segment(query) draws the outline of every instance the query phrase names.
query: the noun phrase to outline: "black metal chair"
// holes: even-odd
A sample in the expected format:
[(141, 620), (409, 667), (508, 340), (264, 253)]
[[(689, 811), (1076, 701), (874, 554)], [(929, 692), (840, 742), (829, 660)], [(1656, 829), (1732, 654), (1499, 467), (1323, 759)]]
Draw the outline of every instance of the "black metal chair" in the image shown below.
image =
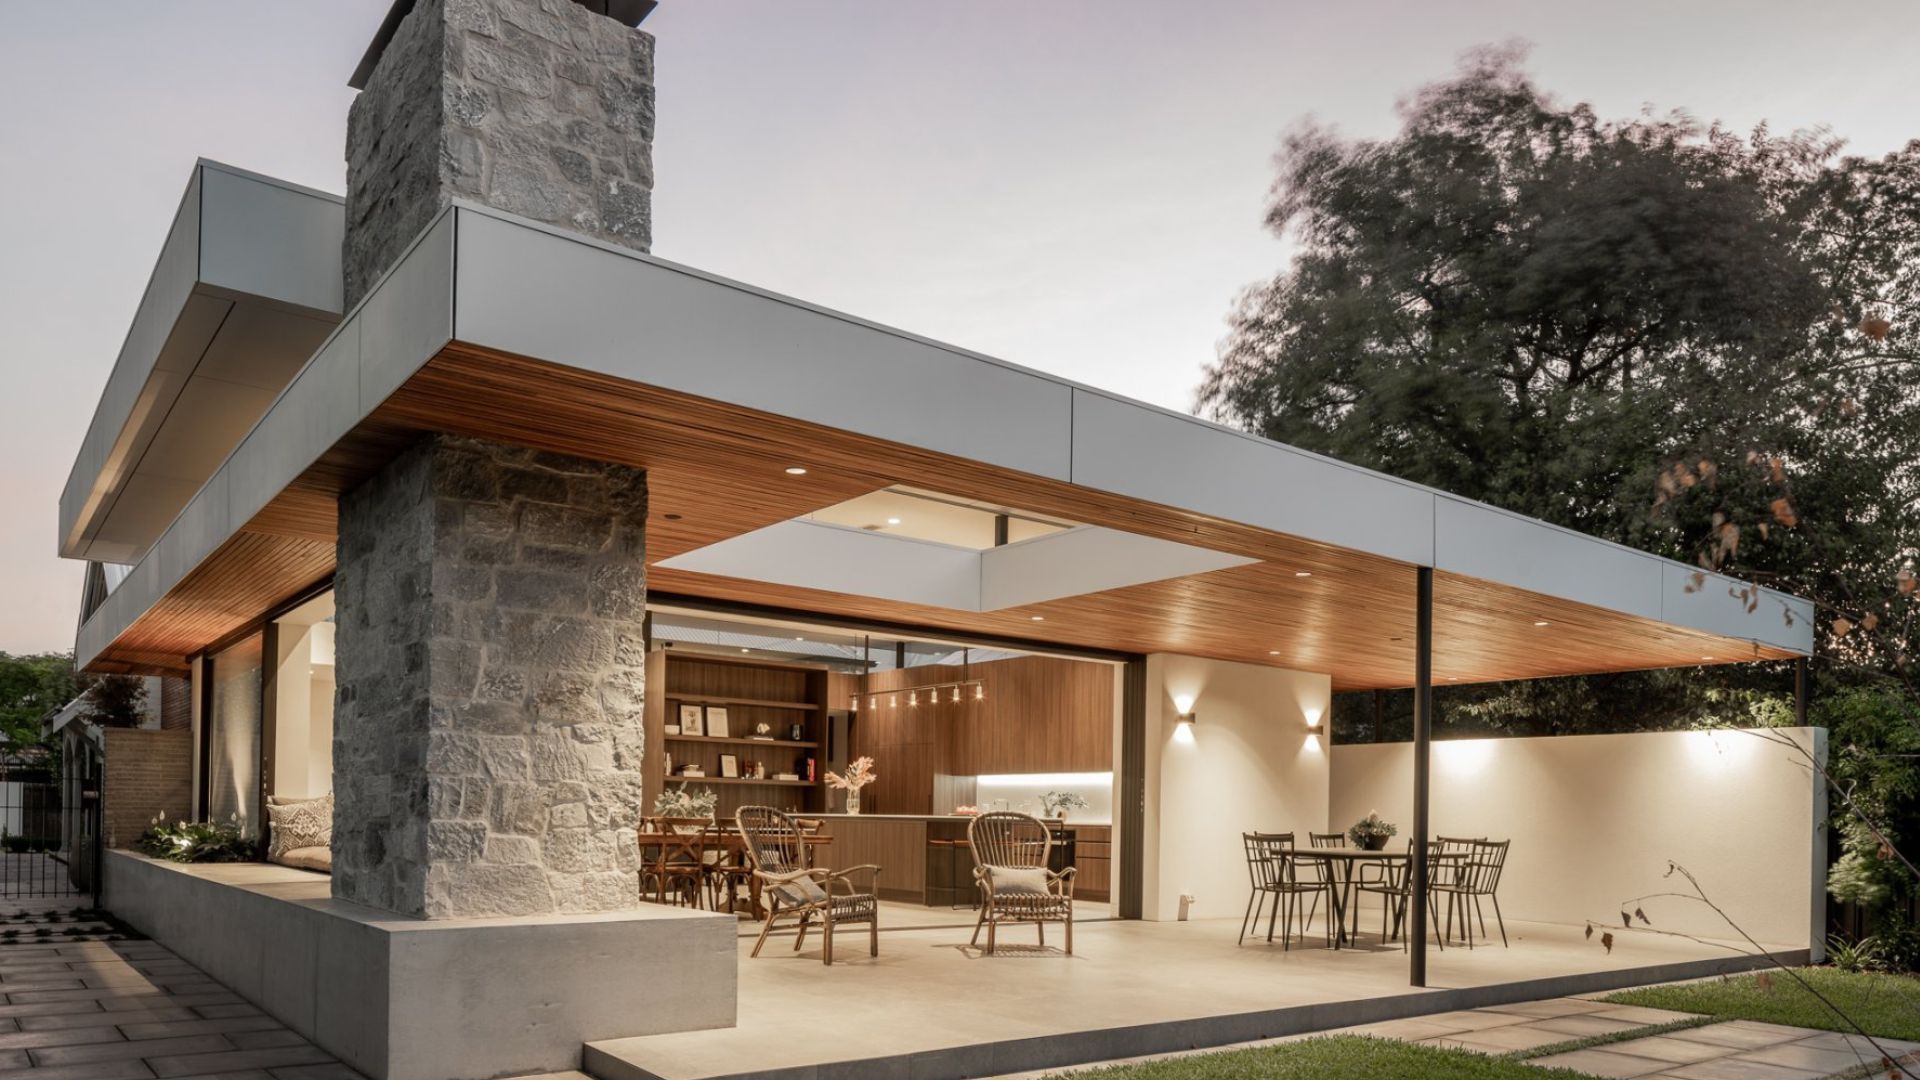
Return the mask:
[(1244, 833), (1243, 837), (1252, 889), (1240, 933), (1242, 944), (1249, 924), (1256, 929), (1261, 909), (1271, 896), (1267, 941), (1271, 942), (1278, 922), (1284, 949), (1290, 949), (1295, 913), (1301, 914), (1301, 935), (1303, 942), (1313, 911), (1300, 911), (1301, 899), (1310, 898), (1315, 909), (1321, 895), (1325, 895), (1329, 904), (1329, 916), (1326, 922), (1326, 938), (1329, 948), (1333, 943), (1333, 882), (1325, 861), (1298, 852), (1292, 833)]
[(1343, 833), (1323, 833), (1309, 832), (1310, 846), (1315, 849), (1340, 848), (1346, 845), (1347, 839)]
[(1452, 931), (1457, 908), (1461, 931), (1470, 949), (1474, 947), (1473, 922), (1478, 919), (1481, 937), (1486, 936), (1481, 898), (1491, 899), (1496, 911), (1496, 921), (1504, 947), (1509, 946), (1497, 897), (1497, 891), (1511, 841), (1489, 841), (1480, 839), (1467, 842), (1466, 858), (1458, 866), (1431, 883), (1433, 892), (1447, 896), (1447, 926)]

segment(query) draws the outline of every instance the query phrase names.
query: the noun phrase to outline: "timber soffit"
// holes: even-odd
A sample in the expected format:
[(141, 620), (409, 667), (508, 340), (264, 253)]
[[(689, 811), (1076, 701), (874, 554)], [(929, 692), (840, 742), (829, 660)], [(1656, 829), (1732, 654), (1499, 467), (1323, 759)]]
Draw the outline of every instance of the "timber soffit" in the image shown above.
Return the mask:
[[(641, 383), (654, 382), (650, 372), (631, 370), (649, 331), (671, 337), (659, 353), (691, 348), (716, 327), (699, 321), (712, 305), (747, 314), (737, 334), (791, 329), (796, 319), (825, 344), (850, 345), (890, 364), (907, 351), (956, 385), (978, 387), (981, 381), (1034, 389), (1055, 418), (1066, 430), (1031, 434), (1017, 467), (1077, 486), (1178, 507), (1195, 501), (1164, 485), (1170, 479), (1184, 486), (1244, 455), (1311, 472), (1337, 490), (1301, 520), (1308, 538), (1409, 563), (1466, 560), (1481, 547), (1469, 531), (1449, 551), (1441, 518), (1450, 516), (1505, 535), (1497, 565), (1472, 565), (1461, 572), (1527, 590), (1800, 654), (1811, 646), (1810, 604), (1767, 590), (1767, 603), (1795, 616), (1784, 630), (1728, 619), (1720, 579), (1691, 592), (1678, 587), (1694, 568), (1062, 379), (481, 207), (457, 203), (433, 222), (312, 358), (128, 578), (83, 629), (76, 651), (83, 663), (97, 654), (380, 405), (454, 339), (516, 352)], [(1113, 413), (1100, 442), (1198, 441), (1206, 465), (1175, 459), (1158, 490), (1132, 490), (1127, 467), (1104, 464), (1085, 442), (1083, 417)], [(597, 279), (626, 301), (644, 302), (652, 291), (676, 291), (708, 305), (673, 326), (627, 325), (638, 314), (590, 295)], [(1353, 531), (1371, 524), (1363, 512), (1332, 537), (1316, 530), (1315, 514), (1336, 515), (1359, 489), (1411, 511), (1374, 536)], [(1639, 597), (1629, 606), (1594, 592), (1579, 570), (1593, 560), (1605, 560), (1634, 578)], [(622, 340), (623, 350), (613, 361), (593, 355), (594, 343), (556, 338), (534, 345), (525, 334), (559, 320)], [(826, 383), (825, 394), (858, 397), (863, 389), (831, 355), (807, 357), (806, 378)], [(725, 392), (710, 383), (684, 390), (723, 401), (751, 396), (762, 372), (733, 370)], [(942, 394), (890, 399), (887, 407), (950, 408)], [(913, 444), (911, 415), (872, 436)], [(1185, 508), (1237, 522), (1244, 516), (1189, 504)], [(500, 256), (507, 248), (536, 255), (532, 263)], [(758, 352), (773, 352), (784, 340), (759, 340)], [(1261, 476), (1227, 475), (1226, 484), (1256, 482)], [(1142, 427), (1153, 428), (1159, 440), (1139, 438)], [(761, 401), (743, 407), (781, 413)], [(1256, 519), (1251, 527), (1290, 531)], [(774, 359), (793, 366), (791, 353)]]

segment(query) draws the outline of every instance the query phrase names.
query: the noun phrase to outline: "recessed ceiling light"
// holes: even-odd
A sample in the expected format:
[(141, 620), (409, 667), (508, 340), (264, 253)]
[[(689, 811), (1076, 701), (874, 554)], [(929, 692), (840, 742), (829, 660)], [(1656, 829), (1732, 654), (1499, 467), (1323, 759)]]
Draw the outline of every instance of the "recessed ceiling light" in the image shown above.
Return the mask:
[(1546, 620), (1537, 620), (1532, 624), (1536, 627), (1546, 627), (1552, 624)]
[(1035, 622), (1044, 621), (1045, 616), (1041, 615), (1030, 615), (1030, 620)]
[(802, 635), (796, 635), (793, 640), (800, 641), (805, 640)]
[(744, 654), (746, 653), (750, 653), (750, 649), (746, 647), (742, 647), (739, 651)]
[(1701, 659), (1709, 661), (1714, 659), (1714, 657), (1710, 655), (1702, 656)]
[(1280, 655), (1280, 650), (1269, 650), (1268, 653), (1269, 656), (1276, 656)]
[(806, 475), (808, 471), (805, 467), (795, 466), (785, 468), (785, 472), (789, 475), (797, 476)]
[(887, 520), (887, 525), (896, 526), (901, 524), (901, 519), (898, 517), (889, 517)]
[(1308, 578), (1312, 576), (1312, 573), (1308, 571), (1296, 571), (1294, 575), (1297, 578)]

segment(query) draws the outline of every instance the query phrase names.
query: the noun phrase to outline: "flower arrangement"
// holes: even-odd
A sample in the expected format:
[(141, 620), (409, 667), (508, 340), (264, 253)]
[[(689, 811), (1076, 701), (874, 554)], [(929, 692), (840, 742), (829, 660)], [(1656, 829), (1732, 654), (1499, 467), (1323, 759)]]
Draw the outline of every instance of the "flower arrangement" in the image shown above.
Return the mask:
[(846, 792), (846, 814), (858, 814), (861, 808), (860, 789), (877, 779), (877, 774), (873, 770), (874, 760), (869, 756), (861, 756), (851, 763), (844, 776), (831, 771), (825, 773), (825, 781), (829, 786)]
[(862, 756), (852, 762), (843, 776), (829, 770), (825, 775), (826, 783), (831, 787), (857, 794), (859, 790), (877, 779), (877, 773), (873, 772), (874, 760), (869, 756)]
[(656, 816), (678, 818), (713, 818), (719, 796), (712, 789), (703, 787), (696, 790), (685, 786), (679, 787), (661, 792), (656, 798), (653, 809)]
[(1347, 836), (1356, 846), (1370, 850), (1378, 850), (1384, 847), (1386, 840), (1397, 833), (1397, 827), (1381, 818), (1376, 811), (1371, 811), (1368, 815), (1347, 830)]
[(239, 814), (231, 815), (227, 822), (192, 822), (181, 819), (169, 822), (163, 811), (150, 821), (150, 827), (134, 842), (135, 849), (151, 857), (187, 863), (254, 861), (258, 856), (258, 843), (244, 837)]
[(1064, 817), (1067, 810), (1086, 809), (1090, 805), (1086, 799), (1077, 793), (1050, 791), (1039, 797), (1045, 816), (1051, 818)]

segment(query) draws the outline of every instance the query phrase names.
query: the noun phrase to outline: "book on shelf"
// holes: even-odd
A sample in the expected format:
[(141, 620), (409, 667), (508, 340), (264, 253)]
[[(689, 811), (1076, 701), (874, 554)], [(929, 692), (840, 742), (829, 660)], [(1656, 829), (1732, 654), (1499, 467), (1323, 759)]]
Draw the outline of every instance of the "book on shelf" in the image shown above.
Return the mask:
[(772, 779), (780, 781), (797, 781), (801, 778), (795, 773), (787, 772), (789, 773), (778, 773), (773, 775)]
[(702, 767), (688, 766), (681, 771), (679, 775), (685, 777), (704, 778), (706, 775)]

